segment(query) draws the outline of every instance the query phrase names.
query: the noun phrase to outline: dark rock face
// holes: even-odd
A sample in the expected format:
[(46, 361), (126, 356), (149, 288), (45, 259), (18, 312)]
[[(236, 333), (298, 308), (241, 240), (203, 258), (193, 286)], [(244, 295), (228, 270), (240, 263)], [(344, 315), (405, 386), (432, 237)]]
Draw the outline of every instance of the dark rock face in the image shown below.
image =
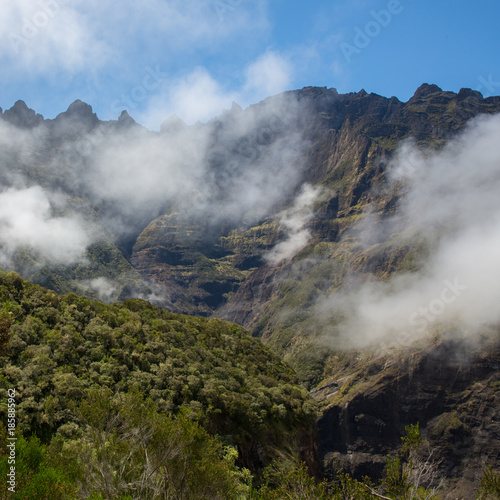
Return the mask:
[[(229, 321), (235, 322), (243, 326), (248, 329), (252, 329), (258, 320), (265, 315), (267, 306), (279, 291), (283, 282), (286, 278), (289, 272), (286, 266), (279, 270), (267, 266), (263, 266), (253, 272), (251, 276), (239, 290), (237, 299), (230, 301), (219, 309), (217, 314), (225, 318)], [(254, 332), (255, 335), (260, 332)]]
[(410, 104), (417, 101), (421, 100), (433, 94), (439, 93), (443, 92), (441, 88), (434, 84), (430, 84), (424, 83), (417, 89), (414, 95), (408, 102)]
[(483, 97), (481, 93), (475, 90), (473, 90), (469, 88), (461, 88), (457, 96), (457, 100), (460, 101), (467, 99), (476, 100), (474, 101), (479, 101), (483, 99)]
[(406, 425), (420, 423), (421, 432), (428, 441), (441, 474), (445, 479), (449, 490), (456, 490), (456, 498), (468, 498), (486, 460), (491, 463), (498, 462), (500, 445), (500, 420), (497, 415), (499, 400), (498, 388), (500, 376), (500, 345), (497, 340), (495, 346), (485, 344), (476, 350), (465, 342), (444, 340), (414, 352), (387, 357), (358, 366), (359, 371), (352, 367), (339, 373), (318, 387), (313, 394), (326, 405), (319, 422), (320, 454), (327, 475), (333, 475), (340, 467), (361, 478), (365, 474), (376, 477), (382, 474), (386, 456), (398, 448)]
[[(386, 456), (399, 448), (405, 425), (419, 423), (437, 461), (441, 460), (439, 472), (446, 480), (446, 487), (452, 498), (472, 498), (485, 461), (493, 464), (498, 461), (499, 423), (495, 416), (500, 402), (495, 392), (499, 376), (498, 347), (484, 346), (478, 350), (464, 344), (443, 341), (437, 345), (431, 342), (418, 353), (399, 353), (392, 358), (382, 354), (351, 366), (339, 366), (336, 376), (325, 379), (311, 392), (325, 408), (319, 421), (320, 455), (325, 473), (332, 477), (340, 467), (357, 476), (382, 477)], [(299, 98), (306, 102), (315, 119), (308, 124), (312, 144), (303, 181), (333, 187), (336, 194), (317, 209), (311, 227), (314, 234), (311, 246), (329, 242), (338, 242), (361, 207), (371, 203), (381, 212), (392, 210), (396, 199), (381, 197), (379, 188), (384, 182), (384, 166), (399, 141), (411, 136), (423, 147), (438, 148), (462, 129), (468, 120), (480, 113), (496, 113), (500, 111), (499, 103), (482, 98), (479, 93), (465, 89), (458, 94), (443, 91), (437, 86), (427, 84), (420, 87), (408, 103), (364, 93), (341, 95), (326, 89), (304, 89), (298, 92)], [(307, 344), (306, 328), (314, 321), (314, 311), (303, 307), (308, 298), (321, 291), (323, 271), (319, 264), (310, 271), (303, 272), (309, 257), (301, 257), (276, 267), (261, 267), (253, 272), (230, 299), (216, 314), (244, 325), (284, 356), (303, 374), (307, 374), (307, 353), (301, 358), (299, 345)], [(349, 266), (360, 272), (374, 272), (381, 276), (389, 276), (407, 256), (408, 248), (357, 259), (352, 253)], [(287, 318), (299, 303), (305, 317)], [(329, 358), (329, 366), (335, 366), (335, 361)], [(308, 289), (314, 277), (314, 289)]]
[[(307, 156), (307, 163), (301, 180), (315, 185), (327, 185), (335, 194), (321, 206), (317, 208), (311, 227), (314, 242), (336, 242), (350, 226), (349, 218), (359, 212), (359, 208), (370, 202), (378, 203), (381, 210), (390, 211), (395, 199), (377, 200), (373, 194), (385, 180), (384, 166), (400, 140), (413, 136), (421, 146), (438, 147), (463, 128), (467, 120), (481, 113), (494, 113), (500, 111), (500, 103), (490, 102), (474, 91), (463, 90), (460, 94), (445, 92), (435, 85), (423, 84), (406, 104), (393, 97), (389, 99), (375, 94), (363, 92), (340, 95), (335, 89), (317, 88), (306, 88), (294, 92), (299, 102), (303, 104), (308, 120), (303, 124), (311, 143)], [(262, 329), (259, 320), (273, 301), (279, 299), (283, 283), (288, 275), (280, 268), (259, 267), (243, 281), (240, 288), (215, 314), (223, 318), (243, 325), (255, 334), (273, 337), (274, 324), (270, 323)], [(253, 331), (254, 325), (259, 331)]]
[(29, 108), (24, 101), (18, 100), (13, 107), (5, 111), (3, 118), (10, 123), (20, 128), (31, 129), (36, 127), (43, 123), (44, 119), (42, 115), (38, 114), (33, 110)]
[(121, 128), (129, 128), (138, 125), (136, 121), (130, 116), (126, 110), (123, 110), (118, 119), (118, 126)]
[(50, 124), (55, 134), (61, 137), (67, 137), (78, 136), (89, 132), (98, 126), (100, 122), (97, 116), (93, 111), (91, 106), (80, 100), (77, 100), (71, 104), (65, 112), (59, 114), (54, 120), (50, 121)]

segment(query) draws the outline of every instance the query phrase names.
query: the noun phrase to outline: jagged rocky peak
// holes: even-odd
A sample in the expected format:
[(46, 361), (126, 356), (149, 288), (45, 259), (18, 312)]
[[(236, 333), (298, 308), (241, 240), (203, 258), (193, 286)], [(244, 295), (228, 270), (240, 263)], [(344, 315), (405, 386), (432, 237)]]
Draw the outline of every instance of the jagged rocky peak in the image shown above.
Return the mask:
[(238, 117), (244, 113), (244, 109), (236, 102), (232, 101), (231, 107), (228, 109), (224, 109), (222, 113), (211, 120), (209, 123), (216, 128), (224, 127), (224, 123), (227, 125), (234, 119)]
[(54, 121), (54, 126), (61, 129), (60, 131), (66, 135), (71, 135), (75, 133), (87, 132), (94, 128), (99, 124), (99, 120), (97, 116), (93, 111), (92, 107), (86, 103), (80, 100), (76, 100), (68, 107), (67, 111), (59, 114)]
[(93, 112), (92, 107), (88, 104), (78, 99), (73, 102), (68, 108), (66, 112), (67, 115), (92, 116), (97, 116)]
[(137, 125), (137, 123), (129, 114), (126, 110), (123, 110), (118, 119), (118, 125), (121, 127), (131, 127)]
[(43, 115), (37, 114), (34, 110), (29, 108), (24, 101), (18, 100), (13, 107), (6, 111), (3, 115), (4, 119), (16, 126), (22, 128), (34, 128), (41, 124), (44, 120)]
[(432, 94), (438, 93), (442, 93), (444, 91), (440, 87), (434, 84), (430, 84), (424, 83), (418, 88), (412, 97), (408, 102), (410, 104), (414, 103), (427, 97)]
[(327, 89), (327, 87), (321, 87), (307, 86), (298, 91), (289, 91), (285, 93), (290, 93), (292, 94), (297, 93), (300, 97), (307, 96), (311, 97), (312, 96), (318, 96), (323, 95), (328, 92), (333, 92), (337, 93), (336, 89)]
[(340, 96), (335, 88), (319, 87), (303, 87), (302, 89), (295, 91), (287, 91), (283, 95), (292, 96), (302, 107), (303, 114), (309, 113), (310, 115), (336, 112), (336, 107), (338, 103)]
[(161, 133), (175, 133), (183, 129), (187, 126), (185, 122), (176, 114), (173, 114), (166, 119), (161, 125), (160, 129)]
[(243, 111), (243, 109), (237, 102), (233, 101), (230, 109), (230, 113), (234, 114), (239, 113)]
[(470, 99), (472, 100), (479, 101), (483, 99), (483, 95), (479, 91), (470, 89), (471, 88), (461, 88), (457, 96), (457, 99), (460, 100)]
[(100, 121), (97, 116), (93, 111), (92, 106), (78, 99), (71, 104), (68, 108), (66, 112), (60, 113), (56, 119), (62, 119), (69, 118), (71, 119), (76, 118), (83, 121), (87, 122), (91, 122), (96, 124)]

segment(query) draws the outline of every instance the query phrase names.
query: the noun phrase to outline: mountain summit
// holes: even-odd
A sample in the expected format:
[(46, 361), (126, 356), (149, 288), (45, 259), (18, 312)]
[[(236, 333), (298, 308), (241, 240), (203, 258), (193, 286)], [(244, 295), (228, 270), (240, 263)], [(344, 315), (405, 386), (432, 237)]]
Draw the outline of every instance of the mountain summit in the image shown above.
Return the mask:
[(44, 117), (28, 107), (24, 101), (18, 100), (13, 107), (5, 111), (3, 118), (10, 123), (15, 126), (22, 128), (32, 129), (40, 125), (44, 121)]

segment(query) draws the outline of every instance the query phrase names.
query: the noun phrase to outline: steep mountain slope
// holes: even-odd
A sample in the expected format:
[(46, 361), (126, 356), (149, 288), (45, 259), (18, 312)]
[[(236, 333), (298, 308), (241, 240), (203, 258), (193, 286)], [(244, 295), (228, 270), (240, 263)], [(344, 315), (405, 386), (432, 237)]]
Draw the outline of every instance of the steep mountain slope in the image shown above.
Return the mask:
[[(400, 186), (387, 184), (385, 169), (401, 140), (414, 138), (421, 147), (439, 148), (478, 113), (494, 113), (500, 110), (500, 98), (483, 99), (473, 91), (463, 90), (458, 94), (443, 92), (436, 86), (423, 85), (407, 104), (364, 93), (335, 97), (328, 90), (306, 89), (300, 93), (315, 110), (316, 120), (308, 163), (311, 167), (304, 171), (303, 181), (328, 187), (333, 196), (314, 206), (314, 217), (307, 223), (311, 234), (310, 241), (293, 260), (284, 260), (276, 266), (262, 266), (251, 275), (227, 304), (218, 310), (217, 315), (243, 325), (256, 335), (262, 336), (275, 350), (286, 357), (289, 352), (304, 379), (313, 382), (318, 375), (309, 372), (307, 349), (302, 345), (305, 366), (301, 367), (297, 347), (312, 330), (320, 333), (324, 329), (314, 321), (316, 297), (343, 286), (347, 275), (386, 277), (398, 271), (411, 271), (418, 268), (420, 259), (425, 256), (427, 243), (417, 236), (408, 241), (395, 235), (390, 239), (384, 231), (383, 218), (393, 216), (398, 201), (404, 193)], [(360, 241), (364, 215), (371, 226), (372, 240), (368, 246)], [(373, 214), (378, 215), (382, 220), (373, 220)], [(311, 348), (318, 351), (316, 342)]]
[(395, 430), (420, 421), (431, 462), (436, 465), (435, 486), (441, 481), (441, 488), (448, 493), (448, 498), (472, 498), (485, 464), (499, 464), (500, 424), (498, 416), (500, 365), (500, 339), (498, 331), (486, 334), (481, 343), (471, 345), (470, 340), (456, 338), (450, 332), (441, 338), (427, 339), (409, 349), (398, 349), (382, 353), (372, 350), (345, 355), (329, 361), (329, 375), (312, 394), (323, 406), (323, 414), (319, 421), (320, 453), (325, 473), (333, 478), (339, 469), (347, 470), (356, 476), (382, 477), (387, 455), (400, 446), (400, 440)]
[[(298, 172), (292, 187), (296, 194), (304, 183), (324, 186), (331, 194), (315, 205), (315, 214), (309, 224), (316, 242), (337, 242), (344, 231), (356, 221), (366, 204), (372, 201), (371, 188), (384, 180), (384, 162), (403, 139), (413, 137), (423, 146), (439, 147), (471, 118), (480, 113), (492, 113), (500, 110), (496, 98), (484, 99), (476, 92), (464, 90), (457, 94), (442, 91), (436, 86), (423, 85), (408, 103), (402, 103), (395, 98), (388, 99), (362, 91), (357, 94), (338, 95), (335, 90), (311, 88), (289, 93), (288, 98), (294, 102), (300, 114), (300, 128), (305, 144), (297, 158)], [(260, 304), (248, 300), (247, 288), (258, 289), (261, 285), (263, 269), (267, 269), (263, 257), (277, 242), (286, 237), (276, 212), (292, 203), (292, 197), (277, 197), (280, 203), (255, 225), (248, 224), (244, 217), (238, 221), (223, 220), (222, 225), (199, 228), (200, 219), (182, 221), (175, 212), (161, 217), (149, 225), (139, 237), (132, 251), (132, 261), (143, 276), (164, 283), (165, 292), (171, 294), (173, 305), (187, 311), (208, 314), (215, 309), (221, 309), (217, 314), (250, 327), (262, 308)], [(252, 168), (260, 170), (264, 153), (254, 148), (264, 136), (267, 141), (268, 130), (279, 131), (286, 119), (273, 114), (271, 125), (265, 120), (245, 145), (245, 151), (253, 162)], [(217, 127), (218, 138), (222, 143), (233, 126), (230, 113), (208, 126)], [(390, 210), (395, 195), (389, 193), (384, 199), (376, 201)], [(239, 291), (247, 297), (242, 300), (237, 296), (224, 305), (244, 281), (248, 284)], [(226, 170), (235, 167), (235, 158), (224, 158)], [(282, 175), (277, 175), (274, 182), (288, 184)], [(231, 190), (222, 189), (221, 196), (231, 196)], [(251, 270), (256, 272), (255, 279), (251, 277)], [(244, 308), (255, 313), (246, 314)], [(279, 271), (270, 269), (271, 274)]]
[[(241, 308), (260, 309), (236, 297), (223, 307), (239, 288), (256, 269), (266, 269), (264, 256), (275, 244), (287, 236), (278, 214), (292, 204), (302, 184), (320, 185), (330, 190), (316, 206), (308, 226), (316, 242), (336, 242), (358, 217), (366, 204), (374, 200), (389, 211), (395, 198), (391, 192), (381, 201), (370, 190), (384, 181), (384, 163), (402, 139), (414, 136), (420, 145), (439, 147), (476, 114), (498, 112), (498, 98), (483, 99), (479, 93), (463, 89), (458, 95), (424, 84), (407, 103), (363, 92), (340, 95), (333, 89), (307, 88), (271, 98), (244, 111), (236, 106), (208, 124), (189, 127), (177, 120), (164, 127), (161, 134), (146, 132), (124, 112), (118, 121), (100, 122), (90, 107), (78, 100), (53, 120), (44, 120), (21, 101), (0, 116), (3, 140), (1, 171), (5, 186), (30, 188), (35, 186), (64, 195), (65, 201), (50, 199), (51, 214), (72, 219), (77, 213), (87, 228), (83, 243), (89, 243), (87, 255), (63, 264), (49, 252), (37, 252), (36, 245), (20, 244), (4, 249), (3, 264), (22, 271), (23, 276), (62, 292), (74, 291), (103, 299), (116, 299), (134, 295), (159, 299), (172, 310), (208, 315), (221, 308), (217, 314), (243, 323), (237, 311)], [(106, 292), (91, 283), (99, 278), (108, 285)], [(251, 313), (244, 322), (247, 327), (256, 319)], [(171, 174), (177, 168), (185, 179)]]
[[(414, 176), (421, 162), (405, 162), (402, 181), (391, 182), (389, 168), (394, 158), (398, 158), (400, 141), (409, 138), (430, 158), (456, 136), (476, 113), (497, 113), (499, 98), (483, 100), (475, 92), (463, 90), (458, 94), (443, 92), (436, 87), (423, 85), (408, 103), (360, 94), (349, 106), (351, 111), (339, 125), (326, 121), (315, 130), (325, 130), (313, 143), (309, 169), (303, 180), (329, 187), (336, 195), (313, 206), (314, 214), (307, 224), (310, 240), (293, 259), (261, 267), (252, 273), (235, 294), (217, 313), (222, 317), (243, 324), (295, 368), (325, 409), (319, 422), (322, 464), (331, 477), (341, 468), (359, 477), (367, 473), (374, 477), (382, 475), (386, 455), (398, 448), (406, 424), (420, 423), (450, 498), (471, 498), (484, 464), (498, 464), (498, 398), (496, 394), (499, 373), (498, 352), (500, 330), (495, 326), (481, 342), (461, 340), (463, 328), (453, 320), (441, 323), (439, 311), (427, 327), (428, 337), (416, 332), (417, 344), (413, 344), (411, 319), (418, 310), (419, 296), (415, 296), (404, 321), (391, 326), (393, 318), (384, 310), (390, 287), (406, 292), (397, 280), (416, 279), (426, 272), (426, 264), (454, 226), (453, 217), (436, 230), (429, 221), (418, 228), (418, 216), (398, 209), (414, 193), (407, 188), (406, 178)], [(345, 328), (344, 317), (355, 316), (363, 306), (370, 315), (362, 323)], [(386, 317), (385, 336), (374, 334), (380, 325), (377, 315)], [(443, 205), (430, 188), (427, 204)], [(432, 305), (443, 289), (442, 285), (426, 299)], [(387, 283), (383, 295), (374, 283)], [(393, 307), (402, 306), (402, 317), (406, 304), (395, 301)], [(474, 338), (482, 338), (483, 330), (475, 332)], [(445, 180), (438, 195), (445, 195)], [(446, 265), (433, 271), (446, 273)], [(463, 204), (467, 203), (467, 190), (462, 195)], [(469, 258), (475, 261), (477, 253), (471, 252)]]

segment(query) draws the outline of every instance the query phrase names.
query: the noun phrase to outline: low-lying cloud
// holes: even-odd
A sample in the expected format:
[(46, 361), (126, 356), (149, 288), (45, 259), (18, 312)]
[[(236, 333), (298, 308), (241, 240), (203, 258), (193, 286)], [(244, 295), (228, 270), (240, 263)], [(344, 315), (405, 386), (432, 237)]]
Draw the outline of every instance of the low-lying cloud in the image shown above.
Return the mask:
[(276, 265), (285, 260), (291, 259), (308, 244), (312, 236), (310, 229), (307, 227), (307, 223), (311, 221), (314, 216), (313, 205), (326, 196), (326, 190), (320, 187), (305, 184), (296, 198), (292, 206), (284, 211), (279, 216), (279, 223), (284, 228), (286, 236), (284, 240), (280, 242), (267, 253), (264, 258), (270, 265)]
[(54, 215), (53, 206), (46, 191), (38, 186), (18, 190), (13, 188), (0, 193), (0, 257), (3, 265), (8, 265), (12, 255), (17, 249), (24, 248), (32, 249), (43, 257), (64, 264), (69, 264), (84, 258), (85, 250), (90, 241), (82, 219), (78, 216)]
[(395, 275), (383, 282), (375, 281), (356, 283), (356, 276), (350, 286), (351, 293), (337, 292), (318, 302), (318, 311), (324, 318), (331, 318), (329, 342), (346, 347), (362, 347), (383, 341), (405, 343), (441, 328), (458, 328), (462, 333), (474, 336), (483, 328), (500, 322), (500, 279), (500, 196), (500, 115), (480, 117), (472, 121), (460, 135), (452, 140), (439, 152), (421, 151), (411, 142), (403, 143), (388, 168), (390, 183), (403, 183), (406, 194), (400, 203), (397, 215), (380, 223), (385, 234), (412, 242), (416, 236), (425, 240), (430, 253), (419, 271)]
[[(162, 214), (177, 213), (180, 224), (199, 228), (201, 237), (211, 233), (220, 234), (221, 228), (247, 226), (283, 208), (292, 197), (301, 179), (301, 157), (308, 145), (298, 124), (302, 115), (301, 107), (291, 95), (280, 95), (243, 110), (238, 105), (205, 124), (188, 125), (175, 120), (161, 132), (151, 132), (142, 127), (114, 122), (97, 122), (82, 102), (74, 108), (74, 113), (53, 122), (46, 122), (30, 130), (19, 128), (0, 118), (0, 174), (4, 182), (0, 197), (0, 220), (3, 229), (0, 235), (4, 265), (8, 265), (17, 249), (28, 247), (36, 251), (39, 258), (54, 264), (68, 264), (82, 260), (87, 246), (103, 238), (128, 245), (154, 219)], [(91, 288), (102, 284), (97, 282), (85, 284)]]
[(117, 287), (115, 282), (111, 280), (104, 277), (98, 277), (92, 279), (79, 281), (80, 286), (85, 290), (89, 291), (94, 292), (101, 301), (108, 303), (112, 301), (115, 297), (117, 291)]

